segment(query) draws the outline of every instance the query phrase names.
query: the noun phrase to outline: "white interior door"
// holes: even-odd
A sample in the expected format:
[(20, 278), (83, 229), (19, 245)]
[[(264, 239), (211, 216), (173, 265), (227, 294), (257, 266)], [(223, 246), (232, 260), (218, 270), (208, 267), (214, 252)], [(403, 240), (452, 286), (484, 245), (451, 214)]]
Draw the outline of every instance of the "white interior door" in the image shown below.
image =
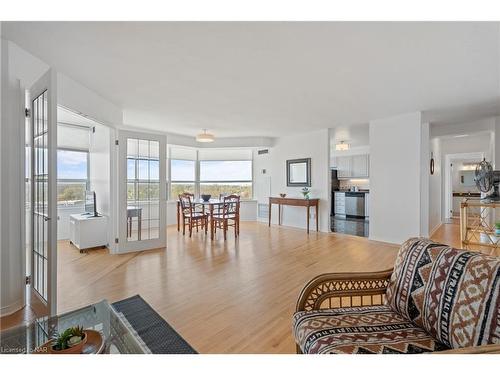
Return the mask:
[(166, 243), (166, 140), (165, 136), (153, 134), (125, 131), (119, 131), (119, 171), (118, 175), (119, 187), (119, 242), (118, 247), (120, 252), (137, 251), (165, 247)]
[(46, 315), (55, 315), (57, 306), (57, 218), (56, 185), (57, 163), (56, 159), (57, 145), (57, 114), (56, 73), (49, 69), (30, 89), (30, 100), (29, 105), (31, 124), (31, 238), (31, 267), (30, 304), (37, 316)]

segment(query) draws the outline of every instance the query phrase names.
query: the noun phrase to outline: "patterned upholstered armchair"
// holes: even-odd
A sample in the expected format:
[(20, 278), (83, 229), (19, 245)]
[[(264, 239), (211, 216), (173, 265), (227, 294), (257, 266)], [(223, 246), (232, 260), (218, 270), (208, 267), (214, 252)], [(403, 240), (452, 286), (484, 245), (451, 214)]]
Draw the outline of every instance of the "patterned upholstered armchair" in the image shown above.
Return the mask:
[(298, 353), (421, 353), (428, 352), (451, 353), (500, 353), (500, 258), (451, 248), (425, 239), (414, 238), (404, 242), (398, 254), (394, 269), (380, 272), (323, 274), (313, 279), (304, 288), (299, 297), (293, 319), (293, 329)]

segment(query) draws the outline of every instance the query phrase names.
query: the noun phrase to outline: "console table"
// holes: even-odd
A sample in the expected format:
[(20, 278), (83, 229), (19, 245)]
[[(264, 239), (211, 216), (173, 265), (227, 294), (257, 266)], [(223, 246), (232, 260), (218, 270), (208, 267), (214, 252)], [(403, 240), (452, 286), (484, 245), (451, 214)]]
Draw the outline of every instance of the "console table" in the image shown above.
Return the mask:
[(495, 234), (495, 213), (496, 209), (500, 208), (500, 202), (490, 202), (477, 199), (466, 199), (461, 202), (460, 213), (460, 230), (461, 244), (464, 249), (471, 249), (471, 244), (474, 249), (478, 247), (484, 247), (491, 248), (491, 256), (500, 248), (500, 236)]
[(307, 233), (309, 233), (310, 219), (310, 207), (315, 207), (316, 231), (319, 231), (318, 211), (319, 203), (319, 198), (314, 199), (294, 198), (269, 197), (269, 226), (271, 225), (272, 205), (277, 203), (278, 207), (278, 224), (281, 225), (282, 221), (282, 206), (297, 206), (306, 207), (307, 223)]

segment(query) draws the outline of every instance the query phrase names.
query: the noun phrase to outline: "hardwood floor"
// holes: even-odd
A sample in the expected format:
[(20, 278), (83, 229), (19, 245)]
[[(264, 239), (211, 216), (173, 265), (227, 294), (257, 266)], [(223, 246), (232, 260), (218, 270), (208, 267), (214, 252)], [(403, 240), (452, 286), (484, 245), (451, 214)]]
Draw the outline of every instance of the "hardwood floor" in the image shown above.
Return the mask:
[[(291, 318), (298, 294), (306, 282), (316, 275), (327, 272), (374, 271), (392, 267), (398, 247), (361, 238), (335, 233), (330, 234), (311, 232), (308, 237), (304, 230), (274, 226), (253, 222), (242, 222), (240, 239), (235, 241), (233, 233), (225, 243), (220, 232), (213, 243), (202, 232), (193, 234), (192, 239), (177, 232), (175, 225), (167, 229), (167, 248), (123, 255), (109, 255), (107, 250), (96, 250), (82, 255), (66, 241), (59, 241), (58, 282), (58, 312), (64, 312), (104, 299), (114, 302), (138, 293), (200, 353), (295, 353), (295, 347), (291, 332)], [(444, 224), (432, 238), (456, 246), (458, 239), (458, 224)]]
[(309, 279), (323, 272), (378, 270), (389, 268), (393, 263), (397, 247), (343, 235), (311, 233), (308, 237), (303, 230), (281, 227), (268, 228), (264, 223), (242, 223), (240, 239), (236, 241), (231, 233), (225, 243), (220, 233), (213, 243), (202, 233), (195, 233), (191, 239), (178, 233), (175, 227), (168, 227), (168, 248), (124, 255), (110, 255), (104, 250), (81, 255), (67, 243), (61, 243), (59, 255), (59, 312), (67, 311), (105, 298), (112, 302), (138, 293), (149, 303), (200, 353), (293, 353), (295, 348), (291, 333), (291, 317), (299, 291)]
[[(460, 237), (459, 219), (453, 218), (450, 223), (445, 223), (439, 227), (437, 231), (433, 234), (431, 238), (436, 241), (458, 248), (462, 248)], [(483, 246), (472, 246), (471, 248), (476, 251), (479, 251), (485, 254), (492, 255), (500, 256), (500, 249), (493, 249), (489, 247)]]

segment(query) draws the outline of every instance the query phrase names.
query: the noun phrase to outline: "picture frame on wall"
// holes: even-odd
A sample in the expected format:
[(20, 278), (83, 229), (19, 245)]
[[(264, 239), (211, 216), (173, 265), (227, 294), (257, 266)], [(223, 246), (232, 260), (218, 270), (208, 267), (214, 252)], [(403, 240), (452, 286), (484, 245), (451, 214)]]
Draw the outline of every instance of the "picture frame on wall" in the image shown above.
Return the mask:
[(311, 158), (304, 158), (300, 159), (295, 159), (287, 160), (286, 164), (287, 186), (292, 187), (311, 187)]

